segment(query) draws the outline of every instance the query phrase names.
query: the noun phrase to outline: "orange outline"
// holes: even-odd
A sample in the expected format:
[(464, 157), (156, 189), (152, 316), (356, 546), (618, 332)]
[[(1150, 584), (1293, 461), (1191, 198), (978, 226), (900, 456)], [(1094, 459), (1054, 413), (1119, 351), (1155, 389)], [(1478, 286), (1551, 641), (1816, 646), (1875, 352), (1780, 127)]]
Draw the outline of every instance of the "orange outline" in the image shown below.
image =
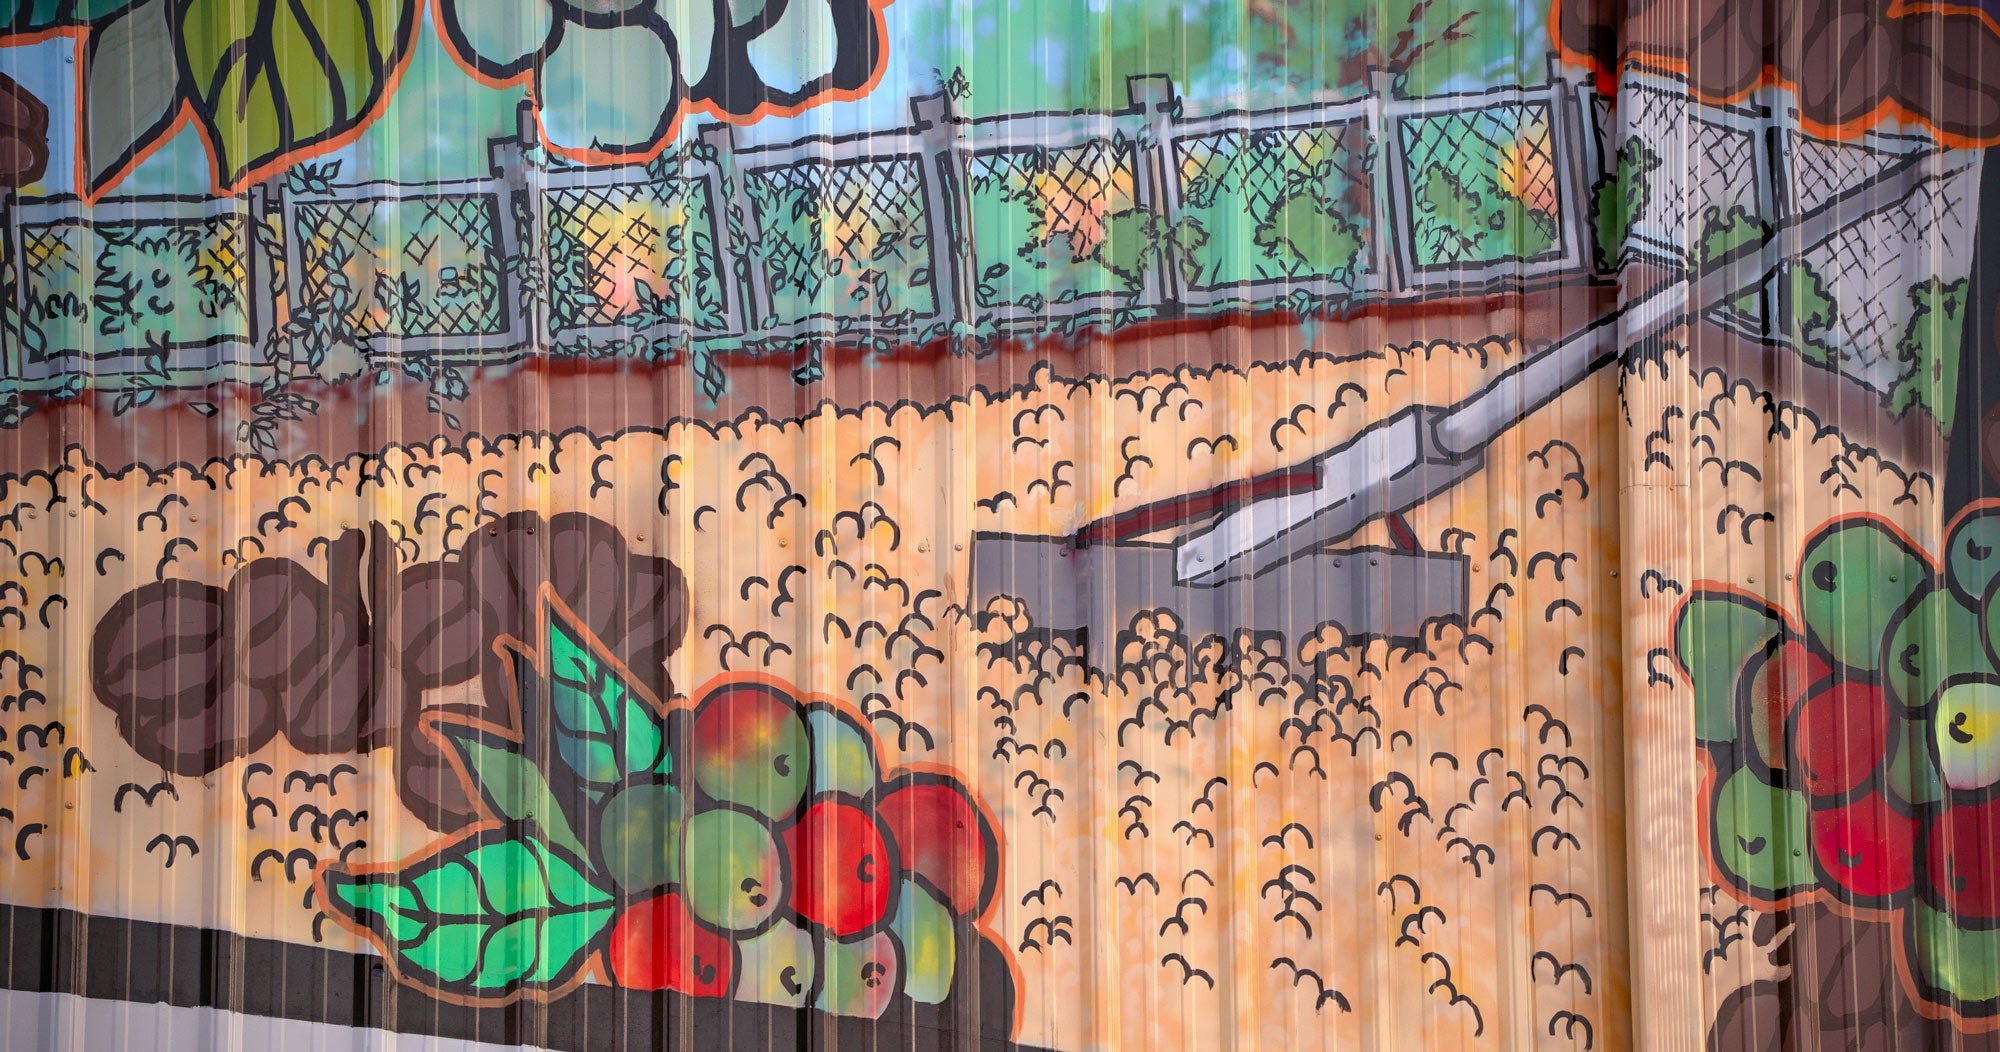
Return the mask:
[[(885, 748), (873, 725), (857, 707), (836, 695), (803, 692), (775, 675), (752, 671), (726, 672), (711, 678), (692, 694), (660, 699), (583, 623), (545, 580), (537, 589), (539, 638), (546, 640), (553, 619), (560, 619), (602, 658), (633, 694), (663, 717), (697, 708), (701, 699), (740, 683), (782, 692), (802, 707), (820, 702), (847, 716), (867, 731), (880, 784), (908, 774), (950, 777), (982, 816), (994, 839), (994, 892), (981, 914), (972, 918), (974, 928), (1000, 949), (1016, 986), (1008, 1039), (1018, 1036), (1025, 1011), (1025, 978), (1012, 949), (991, 924), (1000, 902), (999, 887), (1004, 868), (1006, 840), (999, 822), (962, 773), (946, 765), (928, 761), (884, 766)], [(458, 750), (445, 740), (445, 725), (464, 727), (519, 745), (522, 741), (520, 686), (510, 677), (506, 685), (505, 712), (511, 726), (500, 726), (474, 713), (443, 710), (422, 714), (418, 727), (439, 745), (481, 819), (400, 859), (354, 865), (327, 858), (314, 873), (313, 884), (321, 902), (332, 904), (326, 880), (335, 871), (357, 876), (389, 873), (409, 868), (466, 839), (504, 827), (503, 819), (489, 810), (485, 795)], [(526, 998), (545, 1003), (565, 996), (591, 977), (613, 984), (601, 950), (591, 952), (571, 979), (558, 986), (523, 986), (493, 997), (442, 991), (402, 973), (399, 962), (377, 932), (335, 910), (326, 911), (336, 924), (377, 949), (397, 983), (415, 988), (442, 1002), (472, 1007), (502, 1007)], [(548, 675), (547, 647), (531, 648), (509, 634), (495, 638), (490, 649), (499, 657), (526, 656), (539, 674)]]
[[(441, 23), (443, 2), (431, 3), (432, 21), (443, 49), (460, 69), (477, 82), (492, 88), (525, 87), (541, 145), (548, 151), (573, 163), (602, 166), (651, 162), (679, 139), (689, 113), (699, 113), (733, 126), (748, 126), (768, 118), (793, 117), (824, 104), (857, 101), (871, 95), (886, 74), (890, 52), (885, 10), (895, 0), (869, 0), (876, 36), (880, 44), (874, 66), (864, 84), (852, 89), (828, 89), (794, 105), (780, 106), (763, 101), (748, 114), (736, 114), (721, 110), (708, 101), (680, 100), (679, 111), (658, 140), (644, 151), (627, 153), (559, 147), (550, 140), (541, 119), (542, 102), (536, 95), (533, 83), (534, 65), (507, 78), (493, 78), (479, 71), (458, 49)], [(676, 70), (677, 78), (685, 82), (680, 70)]]
[[(1892, 120), (1921, 127), (1944, 148), (1971, 149), (2000, 144), (2000, 132), (1982, 138), (1943, 131), (1929, 119), (1913, 113), (1894, 97), (1884, 94), (1867, 113), (1836, 124), (1826, 124), (1800, 114), (1800, 127), (1811, 136), (1839, 141), (1851, 140)], [(1560, 29), (1562, 0), (1551, 0), (1547, 30), (1552, 44), (1563, 61), (1592, 71), (1601, 94), (1616, 98), (1616, 85), (1625, 65), (1634, 58), (1643, 59), (1643, 66), (1685, 76), (1690, 72), (1686, 55), (1665, 54), (1648, 47), (1624, 46), (1619, 53), (1617, 70), (1602, 69), (1591, 55), (1573, 50), (1563, 38)], [(1884, 15), (1891, 20), (1914, 14), (1977, 15), (1996, 36), (2000, 36), (2000, 22), (1978, 6), (1932, 0), (1892, 0)], [(1764, 86), (1776, 86), (1798, 97), (1798, 85), (1766, 62), (1757, 78), (1742, 90), (1725, 95), (1711, 95), (1689, 86), (1690, 94), (1705, 102), (1724, 105), (1740, 101)]]

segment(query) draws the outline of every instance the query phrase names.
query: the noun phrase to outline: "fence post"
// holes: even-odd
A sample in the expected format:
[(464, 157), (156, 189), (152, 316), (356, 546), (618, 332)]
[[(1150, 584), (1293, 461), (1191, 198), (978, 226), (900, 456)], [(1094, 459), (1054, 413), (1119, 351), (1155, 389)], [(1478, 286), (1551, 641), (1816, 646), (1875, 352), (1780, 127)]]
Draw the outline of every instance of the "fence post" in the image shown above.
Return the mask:
[(1558, 207), (1562, 210), (1561, 225), (1577, 270), (1589, 275), (1597, 273), (1594, 225), (1591, 221), (1593, 179), (1590, 175), (1590, 163), (1595, 154), (1587, 140), (1595, 133), (1581, 119), (1583, 115), (1577, 101), (1588, 97), (1573, 90), (1561, 67), (1558, 56), (1552, 53), (1547, 60), (1548, 75), (1547, 102), (1551, 124), (1551, 149), (1555, 151)]
[(517, 109), (515, 134), (488, 141), (489, 169), (499, 193), (496, 238), (501, 248), (512, 246), (518, 265), (503, 271), (502, 292), (522, 328), (519, 346), (504, 349), (502, 359), (510, 361), (548, 351), (536, 345), (553, 336), (548, 276), (545, 265), (539, 301), (532, 309), (523, 296), (526, 268), (546, 263), (546, 254), (541, 245), (544, 234), (538, 221), (542, 202), (527, 187), (528, 153), (540, 139), (532, 102), (524, 99)]
[[(1599, 187), (1615, 176), (1618, 151), (1614, 145), (1616, 136), (1607, 102), (1597, 93), (1595, 76), (1587, 75), (1578, 80), (1568, 81), (1570, 106), (1578, 131), (1580, 182), (1584, 195), (1582, 225), (1588, 239), (1584, 244), (1588, 268), (1593, 275), (1602, 278), (1613, 276), (1617, 270), (1617, 257), (1623, 246), (1600, 246), (1597, 241), (1596, 196)], [(1552, 55), (1550, 59), (1551, 78), (1562, 76), (1560, 60)]]
[[(267, 352), (270, 338), (277, 330), (277, 298), (273, 287), (274, 269), (279, 263), (271, 258), (270, 248), (276, 247), (290, 256), (289, 239), (285, 237), (276, 198), (280, 191), (281, 176), (273, 176), (248, 188), (244, 198), (246, 273), (246, 281), (249, 285), (244, 369), (254, 368)], [(266, 244), (261, 234), (261, 225), (271, 222), (278, 232), (275, 246)]]
[(930, 258), (932, 262), (932, 289), (938, 305), (937, 317), (950, 339), (973, 319), (969, 275), (971, 229), (962, 185), (963, 169), (960, 156), (962, 116), (952, 96), (942, 91), (910, 99), (915, 132), (922, 139), (931, 170), (924, 178)]
[(1399, 178), (1402, 168), (1402, 151), (1397, 139), (1396, 115), (1389, 104), (1398, 97), (1393, 73), (1380, 67), (1371, 67), (1368, 75), (1369, 85), (1367, 121), (1375, 147), (1371, 176), (1375, 234), (1371, 239), (1382, 295), (1392, 298), (1405, 292), (1408, 286), (1404, 266), (1404, 240), (1410, 236), (1411, 207), (1405, 181)]
[[(746, 344), (755, 339), (762, 320), (773, 315), (767, 275), (758, 263), (754, 247), (760, 239), (757, 218), (744, 184), (747, 174), (738, 166), (734, 145), (734, 128), (726, 124), (710, 124), (701, 129), (699, 136), (715, 153), (714, 164), (721, 179), (724, 192), (717, 230), (718, 250), (742, 307), (740, 314), (741, 339)], [(731, 221), (732, 214), (740, 221), (743, 243), (738, 244)]]
[[(14, 212), (20, 192), (13, 189), (0, 189), (0, 381), (8, 381), (18, 389), (22, 389), (25, 378), (25, 312), (22, 291), (26, 278), (17, 249), (17, 238), (20, 228)], [(4, 323), (12, 319), (11, 327)]]
[[(1145, 119), (1143, 135), (1134, 148), (1136, 204), (1151, 211), (1163, 228), (1163, 243), (1169, 238), (1179, 209), (1171, 157), (1173, 121), (1180, 102), (1170, 76), (1160, 74), (1128, 77), (1128, 95), (1133, 111)], [(1162, 243), (1153, 254), (1154, 274), (1145, 298), (1150, 304), (1178, 309), (1182, 302), (1180, 276), (1168, 244)]]

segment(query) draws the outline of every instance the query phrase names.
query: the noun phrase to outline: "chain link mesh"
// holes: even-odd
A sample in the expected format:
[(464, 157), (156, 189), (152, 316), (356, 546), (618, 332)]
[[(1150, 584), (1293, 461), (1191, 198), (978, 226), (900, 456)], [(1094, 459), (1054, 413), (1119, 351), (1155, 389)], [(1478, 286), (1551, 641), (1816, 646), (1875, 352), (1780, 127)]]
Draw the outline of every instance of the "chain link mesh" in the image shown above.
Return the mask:
[(986, 308), (1016, 307), (1035, 311), (1105, 293), (1135, 293), (1143, 286), (1142, 272), (1154, 231), (1147, 229), (1148, 214), (1137, 208), (1135, 159), (1129, 145), (1120, 140), (1094, 138), (1066, 148), (1038, 148), (983, 152), (973, 158), (970, 181), (976, 304)]
[(773, 321), (783, 325), (816, 315), (863, 316), (884, 320), (909, 312), (926, 315), (937, 313), (937, 298), (929, 261), (930, 228), (920, 164), (904, 158), (839, 164), (808, 163), (753, 171), (745, 183), (763, 239), (758, 248), (771, 289)]
[(1897, 159), (1896, 154), (1859, 145), (1826, 141), (1794, 133), (1785, 137), (1789, 162), (1786, 166), (1787, 185), (1780, 187), (1780, 197), (1792, 212), (1804, 212), (1880, 173)]
[(499, 220), (494, 198), (484, 196), (300, 202), (296, 207), (296, 226), (305, 259), (302, 282), (307, 300), (324, 304), (347, 300), (348, 319), (360, 336), (402, 337), (494, 335), (506, 332), (501, 255), (496, 234)]
[(248, 252), (245, 218), (238, 213), (195, 218), (95, 224), (76, 222), (23, 226), (23, 314), (46, 338), (45, 353), (52, 356), (83, 355), (102, 362), (131, 357), (137, 366), (168, 348), (250, 338)]
[(558, 331), (596, 325), (677, 322), (719, 331), (726, 323), (711, 204), (702, 184), (677, 180), (628, 185), (551, 190), (544, 195), (544, 224), (551, 279), (551, 326)]
[(1363, 121), (1269, 130), (1233, 130), (1177, 140), (1174, 144), (1175, 173), (1184, 215), (1202, 234), (1194, 251), (1190, 285), (1200, 291), (1234, 283), (1290, 279), (1321, 279), (1352, 285), (1365, 267), (1372, 235), (1372, 187), (1369, 172), (1369, 137)]
[[(1906, 379), (1925, 352), (1918, 344), (1930, 334), (1912, 329), (1913, 318), (1940, 302), (1935, 297), (1951, 294), (1949, 277), (1970, 272), (1977, 175), (1962, 171), (1953, 175), (1925, 180), (1899, 205), (1844, 228), (1830, 240), (1792, 260), (1787, 292), (1792, 297), (1781, 327), (1806, 357), (1819, 359), (1855, 379), (1887, 392)], [(1889, 155), (1876, 154), (1876, 165), (1890, 160)]]
[(1413, 257), (1418, 268), (1533, 260), (1559, 250), (1562, 214), (1549, 110), (1544, 103), (1522, 103), (1403, 118), (1397, 122), (1411, 188)]
[(1661, 162), (1643, 168), (1629, 235), (1636, 248), (1677, 262), (1700, 258), (1703, 236), (1736, 211), (1753, 217), (1759, 214), (1758, 186), (1770, 178), (1760, 167), (1754, 131), (1700, 119), (1700, 111), (1687, 94), (1644, 83), (1626, 82), (1617, 103), (1624, 127), (1616, 146), (1635, 143)]

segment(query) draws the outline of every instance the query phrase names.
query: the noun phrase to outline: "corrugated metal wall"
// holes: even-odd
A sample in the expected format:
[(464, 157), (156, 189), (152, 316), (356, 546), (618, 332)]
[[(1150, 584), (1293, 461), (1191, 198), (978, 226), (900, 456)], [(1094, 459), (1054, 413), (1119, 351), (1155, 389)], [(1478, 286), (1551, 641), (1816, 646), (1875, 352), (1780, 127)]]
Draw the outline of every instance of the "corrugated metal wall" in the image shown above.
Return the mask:
[(1999, 635), (1990, 629), (2000, 534), (1994, 270), (1980, 251), (2000, 126), (2000, 25), (1975, 6), (1476, 0), (1054, 4), (1053, 0), (292, 0), (0, 4), (0, 1048), (37, 1049), (1233, 1048), (1978, 1048), (2000, 1020)]

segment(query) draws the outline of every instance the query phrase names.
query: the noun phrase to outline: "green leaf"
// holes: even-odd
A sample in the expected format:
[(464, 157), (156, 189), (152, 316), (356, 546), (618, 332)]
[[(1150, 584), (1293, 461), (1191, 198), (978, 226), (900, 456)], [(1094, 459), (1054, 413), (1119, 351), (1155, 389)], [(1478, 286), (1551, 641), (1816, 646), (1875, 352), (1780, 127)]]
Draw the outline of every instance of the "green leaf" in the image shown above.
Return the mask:
[(357, 873), (335, 868), (326, 876), (329, 907), (375, 934), (401, 975), (447, 993), (497, 998), (523, 986), (560, 986), (575, 978), (616, 911), (612, 892), (593, 883), (576, 857), (561, 849), (499, 829), (459, 840), (395, 873)]
[(508, 743), (465, 725), (446, 723), (437, 725), (446, 742), (457, 751), (492, 813), (507, 823), (532, 822), (549, 843), (567, 849), (579, 857), (589, 857), (571, 821), (558, 802), (545, 776), (531, 760)]
[(1696, 739), (1709, 742), (1733, 741), (1736, 735), (1735, 704), (1737, 679), (1751, 655), (1767, 648), (1780, 632), (1781, 623), (1771, 607), (1747, 597), (1721, 592), (1698, 592), (1683, 606), (1675, 632), (1676, 657), (1694, 687)]
[(409, 51), (416, 27), (416, 0), (176, 0), (178, 36), (184, 66), (191, 78), (185, 89), (206, 132), (218, 183), (234, 190), (255, 170), (357, 130), (369, 116)]
[(147, 0), (93, 31), (88, 41), (83, 81), (86, 99), (79, 122), (81, 152), (87, 185), (96, 189), (106, 185), (144, 149), (168, 132), (181, 99), (173, 87), (179, 79), (169, 23), (170, 0)]
[(630, 774), (643, 772), (672, 773), (664, 719), (624, 678), (600, 643), (568, 618), (566, 611), (551, 609), (547, 618), (546, 663), (548, 678), (544, 685), (556, 751), (570, 771), (592, 792), (604, 792)]

